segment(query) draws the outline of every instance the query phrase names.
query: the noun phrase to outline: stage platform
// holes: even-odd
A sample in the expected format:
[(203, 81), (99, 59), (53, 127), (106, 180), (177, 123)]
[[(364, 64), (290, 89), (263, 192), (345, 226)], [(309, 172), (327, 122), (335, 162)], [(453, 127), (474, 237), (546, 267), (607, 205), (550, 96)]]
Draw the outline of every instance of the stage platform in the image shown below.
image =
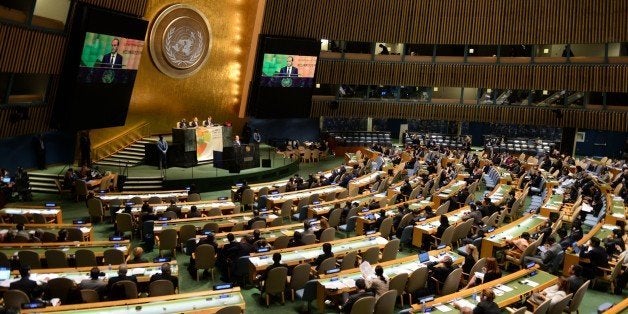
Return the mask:
[[(128, 175), (128, 181), (125, 190), (142, 190), (142, 182), (151, 187), (146, 190), (157, 189), (154, 185), (156, 181), (161, 181), (161, 189), (181, 189), (194, 182), (201, 192), (207, 192), (227, 189), (236, 183), (245, 180), (250, 183), (271, 181), (285, 178), (297, 173), (305, 176), (310, 173), (331, 168), (341, 163), (343, 159), (331, 157), (316, 163), (301, 163), (276, 154), (274, 148), (264, 145), (261, 149), (261, 159), (271, 159), (271, 167), (260, 167), (243, 170), (238, 173), (231, 173), (227, 170), (214, 167), (212, 163), (204, 163), (190, 168), (171, 167), (163, 171), (154, 166), (140, 165), (130, 167), (101, 165), (97, 168), (102, 172), (109, 171)], [(50, 186), (50, 193), (56, 192), (53, 179), (58, 176), (62, 177), (69, 165), (49, 165), (46, 170), (29, 170), (32, 183), (34, 177), (46, 179), (46, 185)], [(74, 169), (78, 169), (78, 165), (71, 165)]]

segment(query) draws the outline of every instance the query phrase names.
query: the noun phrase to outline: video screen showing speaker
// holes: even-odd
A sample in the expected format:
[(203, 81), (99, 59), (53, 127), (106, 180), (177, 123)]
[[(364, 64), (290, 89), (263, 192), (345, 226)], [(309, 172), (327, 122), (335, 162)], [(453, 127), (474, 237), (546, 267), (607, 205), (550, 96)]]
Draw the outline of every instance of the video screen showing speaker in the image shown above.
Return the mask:
[(313, 84), (317, 58), (316, 56), (306, 56), (277, 54), (263, 54), (262, 76), (260, 82), (261, 86), (290, 88), (291, 87), (300, 87), (311, 88)]
[(305, 117), (309, 116), (313, 89), (315, 85), (315, 77), (320, 47), (319, 41), (315, 39), (301, 38), (285, 38), (261, 36), (259, 40), (256, 63), (256, 74), (251, 86), (248, 104), (248, 111), (249, 115), (260, 118), (286, 118)]
[(74, 12), (67, 53), (62, 74), (61, 84), (54, 110), (52, 126), (59, 129), (72, 130), (94, 129), (124, 125), (144, 45), (148, 22), (139, 18), (100, 8), (76, 1), (73, 8)]

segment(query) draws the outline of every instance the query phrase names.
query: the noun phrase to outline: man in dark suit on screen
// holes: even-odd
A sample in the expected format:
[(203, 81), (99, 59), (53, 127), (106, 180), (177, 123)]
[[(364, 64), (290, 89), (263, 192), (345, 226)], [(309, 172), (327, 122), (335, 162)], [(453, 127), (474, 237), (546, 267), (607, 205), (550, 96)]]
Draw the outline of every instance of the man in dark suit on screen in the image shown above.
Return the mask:
[(115, 38), (114, 38), (111, 43), (111, 52), (104, 55), (101, 61), (100, 66), (103, 67), (118, 68), (122, 68), (123, 57), (118, 52), (119, 43), (119, 39)]
[(286, 77), (298, 77), (298, 68), (293, 66), (293, 57), (289, 56), (286, 61), (286, 66), (281, 68), (279, 72), (279, 76)]

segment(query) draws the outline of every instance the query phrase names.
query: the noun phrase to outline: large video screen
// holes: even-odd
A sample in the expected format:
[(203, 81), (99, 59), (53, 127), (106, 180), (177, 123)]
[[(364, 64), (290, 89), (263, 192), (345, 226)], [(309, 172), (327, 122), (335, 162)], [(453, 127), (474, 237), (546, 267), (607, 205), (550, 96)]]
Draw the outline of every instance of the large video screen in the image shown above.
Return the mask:
[(60, 90), (53, 114), (52, 126), (59, 129), (72, 130), (94, 129), (125, 125), (126, 118), (134, 84), (140, 63), (140, 59), (145, 46), (145, 38), (148, 22), (139, 18), (100, 8), (76, 1), (67, 54), (64, 65)]
[(271, 54), (267, 53), (263, 55), (262, 70), (262, 76), (260, 82), (261, 86), (274, 87), (304, 87), (311, 88), (313, 84), (317, 58), (316, 56), (308, 56), (277, 54)]
[(256, 61), (256, 75), (250, 86), (251, 86), (247, 110), (248, 115), (259, 118), (296, 118), (309, 116), (311, 104), (311, 98), (315, 84), (315, 77), (318, 58), (320, 51), (320, 44), (318, 40), (306, 38), (288, 38), (260, 36)]
[(82, 50), (79, 68), (79, 82), (87, 84), (101, 83), (106, 84), (127, 84), (134, 80), (144, 46), (144, 41), (136, 39), (127, 38), (120, 36), (87, 32), (85, 32), (85, 39)]

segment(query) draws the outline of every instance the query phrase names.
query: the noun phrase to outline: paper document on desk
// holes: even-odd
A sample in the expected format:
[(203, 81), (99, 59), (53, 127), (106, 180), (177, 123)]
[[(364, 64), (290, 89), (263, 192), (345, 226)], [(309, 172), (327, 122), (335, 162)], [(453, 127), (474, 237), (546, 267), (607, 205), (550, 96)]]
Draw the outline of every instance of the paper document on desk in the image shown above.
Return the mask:
[(614, 217), (619, 218), (624, 218), (625, 215), (620, 213), (615, 213), (611, 215)]
[(536, 282), (529, 279), (527, 279), (523, 282), (526, 284), (532, 287), (537, 287), (539, 284)]
[(581, 211), (589, 213), (592, 212), (593, 208), (589, 204), (585, 203), (582, 203), (581, 210)]
[(343, 283), (339, 280), (333, 280), (335, 281), (330, 281), (325, 283), (324, 286), (327, 289), (342, 289), (346, 287), (344, 283)]
[(131, 270), (131, 274), (134, 275), (144, 275), (146, 271), (146, 268), (134, 268)]
[(497, 285), (499, 286), (495, 286), (499, 289), (505, 292), (509, 292), (514, 290), (513, 289), (505, 285)]
[(454, 304), (458, 306), (460, 308), (469, 307), (467, 308), (473, 309), (475, 308), (475, 304), (472, 303), (465, 299), (461, 299), (454, 302)]
[(85, 227), (81, 227), (80, 229), (82, 233), (89, 233), (91, 230), (91, 228)]
[(448, 312), (452, 310), (453, 309), (445, 305), (440, 304), (442, 305), (439, 305), (435, 306), (436, 309), (442, 312)]

